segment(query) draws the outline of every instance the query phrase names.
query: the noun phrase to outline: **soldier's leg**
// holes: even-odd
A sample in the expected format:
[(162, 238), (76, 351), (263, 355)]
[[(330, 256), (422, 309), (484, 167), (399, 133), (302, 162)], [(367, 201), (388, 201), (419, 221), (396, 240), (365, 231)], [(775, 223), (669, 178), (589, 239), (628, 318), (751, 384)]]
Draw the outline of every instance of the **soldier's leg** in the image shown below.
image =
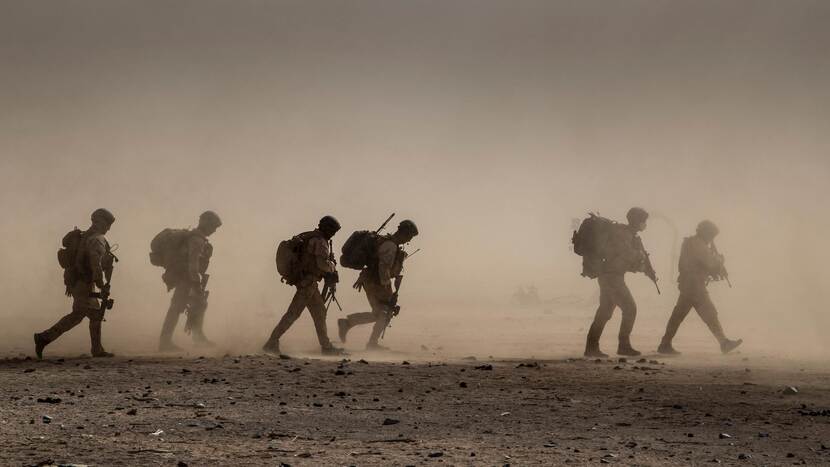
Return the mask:
[(367, 289), (367, 294), (372, 310), (374, 325), (366, 348), (380, 348), (378, 344), (380, 337), (389, 324), (390, 318), (386, 310), (387, 304), (383, 301), (382, 301), (377, 293), (369, 294)]
[(720, 344), (727, 339), (725, 335), (719, 320), (717, 310), (708, 293), (704, 291), (704, 292), (697, 294), (694, 306), (698, 314)]
[(172, 337), (179, 319), (180, 314), (186, 309), (189, 293), (189, 287), (185, 285), (178, 285), (174, 290), (171, 300), (162, 328), (160, 338), (160, 349), (174, 349), (175, 347), (172, 342)]
[(665, 333), (657, 352), (671, 354), (679, 353), (672, 348), (672, 341), (676, 334), (681, 324), (691, 310), (693, 303), (691, 299), (688, 295), (681, 292), (667, 324)]
[(265, 346), (265, 350), (279, 350), (278, 344), (281, 337), (299, 317), (306, 306), (306, 297), (301, 288), (298, 287), (290, 304), (287, 310), (272, 332)]
[(85, 310), (73, 306), (72, 312), (64, 316), (50, 328), (38, 334), (44, 343), (44, 345), (52, 342), (66, 332), (78, 325), (86, 316)]
[(631, 344), (630, 340), (637, 314), (637, 306), (632, 294), (622, 278), (614, 282), (612, 290), (612, 294), (614, 301), (620, 308), (622, 313), (622, 317), (619, 334), (619, 339), (618, 354), (629, 356), (637, 356), (641, 353), (634, 349)]
[[(205, 336), (203, 328), (205, 315), (207, 308), (207, 302), (200, 300), (196, 300), (191, 304), (191, 308), (187, 317), (187, 326), (191, 331), (194, 342), (201, 345), (213, 345), (213, 343)], [(195, 300), (192, 297), (191, 300)]]
[(600, 302), (592, 324), (587, 335), (585, 355), (590, 356), (602, 357), (607, 356), (600, 351), (599, 345), (599, 341), (605, 326), (610, 319), (616, 306), (613, 300), (607, 281), (603, 276), (598, 279), (600, 291)]
[(341, 342), (345, 342), (347, 333), (352, 327), (372, 323), (376, 323), (378, 319), (378, 315), (375, 310), (377, 309), (378, 305), (377, 295), (373, 290), (372, 283), (365, 283), (363, 289), (372, 311), (368, 312), (354, 313), (349, 315), (344, 319), (337, 320)]
[(105, 351), (102, 345), (102, 324), (104, 316), (104, 312), (99, 308), (88, 310), (87, 315), (89, 319), (89, 327), (91, 343), (91, 353), (93, 357), (111, 357), (114, 355)]
[(312, 318), (320, 346), (325, 351), (334, 349), (328, 337), (326, 320), (327, 314), (323, 298), (315, 284), (304, 289), (303, 293), (306, 295), (306, 303)]
[(346, 342), (348, 333), (352, 327), (375, 322), (376, 316), (371, 312), (362, 312), (360, 313), (354, 313), (349, 315), (345, 318), (338, 319), (337, 323), (338, 325), (338, 333), (341, 342)]

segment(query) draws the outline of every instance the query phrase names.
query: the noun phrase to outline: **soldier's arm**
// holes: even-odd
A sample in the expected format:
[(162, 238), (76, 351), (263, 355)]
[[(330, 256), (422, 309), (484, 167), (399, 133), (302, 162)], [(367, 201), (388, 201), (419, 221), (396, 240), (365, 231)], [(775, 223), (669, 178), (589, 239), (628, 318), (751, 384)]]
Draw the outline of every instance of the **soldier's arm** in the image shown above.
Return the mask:
[(191, 282), (198, 283), (200, 282), (201, 263), (201, 258), (206, 241), (202, 238), (196, 235), (192, 235), (188, 238), (187, 245), (187, 269), (188, 277)]
[(104, 276), (104, 260), (107, 253), (106, 242), (102, 237), (95, 237), (90, 242), (88, 255), (93, 281), (99, 289), (103, 289), (105, 285)]
[(330, 273), (335, 271), (336, 269), (334, 262), (329, 259), (330, 254), (327, 242), (321, 238), (313, 238), (310, 242), (310, 251), (314, 257), (317, 268), (324, 273)]
[(378, 251), (378, 269), (380, 285), (391, 292), (392, 284), (392, 279), (394, 278), (393, 269), (398, 249), (396, 244), (391, 241), (386, 241), (381, 244)]

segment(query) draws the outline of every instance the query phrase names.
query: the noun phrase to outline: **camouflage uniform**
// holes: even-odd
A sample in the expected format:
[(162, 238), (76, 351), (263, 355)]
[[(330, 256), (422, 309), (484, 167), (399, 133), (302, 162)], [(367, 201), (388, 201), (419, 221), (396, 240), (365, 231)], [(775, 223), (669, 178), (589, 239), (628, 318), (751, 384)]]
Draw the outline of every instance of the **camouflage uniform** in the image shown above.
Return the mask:
[(207, 300), (202, 296), (201, 283), (201, 278), (207, 271), (213, 252), (213, 248), (206, 237), (196, 229), (190, 233), (179, 254), (180, 260), (164, 272), (163, 279), (169, 290), (174, 290), (170, 305), (162, 328), (160, 340), (163, 346), (172, 343), (172, 336), (181, 313), (188, 309), (186, 330), (191, 331), (195, 342), (207, 342), (203, 329), (204, 316), (208, 305)]
[(304, 243), (304, 250), (301, 256), (302, 279), (296, 284), (296, 292), (286, 312), (272, 332), (266, 347), (276, 343), (299, 317), (304, 309), (308, 308), (314, 323), (315, 329), (320, 346), (325, 350), (333, 348), (328, 336), (326, 322), (327, 313), (323, 298), (318, 288), (318, 282), (323, 279), (324, 275), (336, 272), (335, 263), (330, 260), (330, 252), (329, 245), (322, 232), (315, 229)]
[(706, 241), (698, 236), (692, 236), (684, 240), (679, 261), (679, 271), (678, 286), (680, 293), (677, 303), (668, 322), (662, 345), (670, 345), (679, 327), (693, 307), (721, 345), (728, 341), (718, 319), (718, 313), (708, 293), (707, 285), (711, 277), (718, 277), (722, 269), (723, 263), (721, 257), (715, 253)]
[(381, 335), (389, 322), (389, 305), (394, 293), (392, 285), (393, 279), (402, 273), (405, 254), (393, 240), (390, 236), (385, 236), (379, 241), (376, 251), (377, 262), (372, 266), (361, 271), (358, 283), (364, 290), (372, 311), (348, 315), (341, 325), (341, 338), (345, 338), (345, 333), (352, 327), (365, 324), (374, 323), (373, 329), (369, 339), (369, 346), (376, 346)]
[(587, 338), (586, 352), (590, 350), (599, 350), (599, 340), (606, 324), (611, 318), (615, 308), (619, 307), (622, 312), (622, 320), (619, 333), (620, 346), (630, 346), (630, 339), (637, 313), (637, 305), (624, 280), (625, 272), (642, 272), (645, 256), (637, 247), (637, 234), (633, 228), (622, 224), (615, 224), (609, 233), (607, 241), (602, 247), (601, 255), (604, 259), (598, 279), (600, 291), (600, 303)]
[(89, 319), (89, 327), (91, 342), (91, 354), (96, 355), (105, 354), (101, 341), (101, 331), (104, 312), (101, 308), (101, 300), (90, 295), (105, 287), (107, 279), (111, 277), (113, 266), (113, 257), (110, 253), (110, 247), (104, 235), (87, 231), (84, 235), (77, 258), (80, 276), (71, 289), (73, 300), (72, 312), (64, 316), (53, 326), (39, 335), (45, 344), (54, 341), (64, 333), (78, 325), (85, 317)]

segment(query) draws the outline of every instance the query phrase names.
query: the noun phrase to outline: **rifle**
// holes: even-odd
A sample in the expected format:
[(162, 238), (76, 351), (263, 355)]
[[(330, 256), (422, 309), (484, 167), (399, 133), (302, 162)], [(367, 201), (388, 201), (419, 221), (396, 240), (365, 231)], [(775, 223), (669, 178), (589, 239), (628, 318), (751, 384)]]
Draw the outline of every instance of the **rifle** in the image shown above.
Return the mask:
[(189, 334), (191, 333), (193, 322), (196, 318), (193, 314), (198, 313), (204, 313), (206, 309), (209, 295), (210, 292), (206, 289), (210, 278), (210, 274), (202, 274), (198, 289), (194, 295), (192, 290), (191, 293), (195, 300), (189, 300), (186, 309), (187, 319), (185, 325), (185, 332)]
[(384, 229), (389, 222), (395, 215), (394, 211), (382, 224), (374, 233), (377, 234)]
[(637, 248), (644, 254), (644, 269), (643, 271), (648, 278), (651, 279), (655, 286), (659, 295), (661, 294), (656, 273), (651, 261), (649, 253), (645, 249), (642, 240), (638, 235), (635, 238)]
[(391, 326), (391, 322), (393, 318), (397, 316), (400, 312), (401, 308), (398, 304), (398, 300), (400, 288), (402, 283), (403, 275), (398, 275), (395, 279), (395, 290), (386, 308), (387, 322), (386, 326), (381, 334), (381, 338), (384, 338), (386, 330)]
[(114, 263), (119, 262), (119, 258), (112, 252), (118, 249), (117, 244), (111, 249), (107, 243), (107, 249), (106, 254), (108, 258), (105, 262), (104, 269), (104, 274), (106, 282), (100, 292), (95, 292), (90, 294), (90, 298), (96, 298), (101, 300), (101, 304), (99, 308), (99, 311), (102, 317), (107, 310), (112, 310), (115, 302), (114, 299), (110, 298), (111, 292), (111, 284), (114, 267)]
[(727, 269), (725, 268), (724, 259), (723, 255), (720, 254), (714, 242), (711, 242), (711, 248), (714, 254), (719, 258), (720, 262), (720, 270), (718, 274), (724, 281), (725, 279), (730, 289), (732, 286)]
[[(343, 310), (336, 296), (337, 283), (339, 282), (339, 277), (336, 272), (326, 274), (322, 294), (325, 306), (327, 312), (332, 302), (333, 301), (337, 306), (342, 313)], [(333, 251), (333, 244), (332, 240), (329, 240), (329, 261), (332, 261), (336, 265), (337, 263)]]

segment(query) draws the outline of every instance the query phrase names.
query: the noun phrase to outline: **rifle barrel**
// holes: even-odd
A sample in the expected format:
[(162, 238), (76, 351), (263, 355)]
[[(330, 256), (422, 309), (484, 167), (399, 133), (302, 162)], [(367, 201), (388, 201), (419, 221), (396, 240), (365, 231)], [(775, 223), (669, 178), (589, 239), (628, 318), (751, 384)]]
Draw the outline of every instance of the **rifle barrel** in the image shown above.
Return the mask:
[(376, 234), (383, 230), (389, 222), (394, 217), (396, 213), (393, 212), (382, 224), (375, 232), (375, 234)]

